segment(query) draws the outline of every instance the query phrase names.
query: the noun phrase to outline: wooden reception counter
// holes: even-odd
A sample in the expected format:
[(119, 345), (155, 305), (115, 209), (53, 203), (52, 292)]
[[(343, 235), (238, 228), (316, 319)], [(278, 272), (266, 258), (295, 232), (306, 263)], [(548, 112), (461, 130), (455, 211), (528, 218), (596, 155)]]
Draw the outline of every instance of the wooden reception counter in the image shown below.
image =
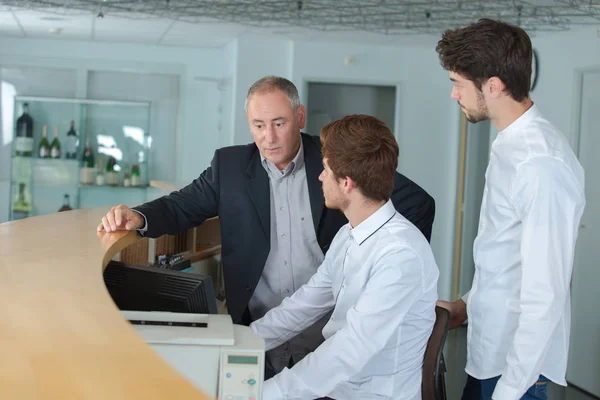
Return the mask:
[(111, 258), (118, 252), (137, 240), (135, 232), (97, 233), (96, 229), (106, 208), (70, 211), (0, 224), (0, 399), (190, 399), (201, 400), (206, 398), (150, 349), (121, 316), (104, 285), (102, 271)]

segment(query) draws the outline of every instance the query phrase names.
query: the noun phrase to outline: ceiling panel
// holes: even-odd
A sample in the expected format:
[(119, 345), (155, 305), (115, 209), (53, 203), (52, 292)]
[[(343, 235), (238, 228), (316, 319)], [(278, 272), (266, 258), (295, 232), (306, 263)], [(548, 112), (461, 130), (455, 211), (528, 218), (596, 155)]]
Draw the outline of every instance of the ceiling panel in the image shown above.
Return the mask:
[(80, 12), (68, 15), (28, 10), (18, 10), (13, 13), (23, 28), (27, 37), (57, 37), (65, 39), (90, 39), (91, 26), (92, 22), (92, 15), (87, 12)]
[(155, 18), (143, 19), (128, 19), (107, 15), (103, 18), (96, 18), (94, 39), (100, 41), (124, 41), (130, 43), (156, 44), (163, 35), (172, 24), (172, 20)]
[(212, 22), (204, 22), (195, 24), (183, 22), (176, 22), (164, 36), (160, 42), (161, 45), (174, 46), (211, 47), (219, 47), (225, 45), (248, 30), (248, 27), (237, 24), (218, 21)]
[(0, 35), (13, 36), (22, 36), (21, 30), (18, 25), (11, 12), (5, 11), (0, 11)]

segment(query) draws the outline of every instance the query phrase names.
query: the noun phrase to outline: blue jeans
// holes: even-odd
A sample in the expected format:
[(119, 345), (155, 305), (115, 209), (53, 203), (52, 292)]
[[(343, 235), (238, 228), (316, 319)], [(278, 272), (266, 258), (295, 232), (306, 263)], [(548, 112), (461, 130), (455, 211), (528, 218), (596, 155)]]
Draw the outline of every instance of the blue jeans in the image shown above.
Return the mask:
[[(467, 382), (463, 391), (462, 400), (490, 400), (496, 385), (500, 377), (481, 380), (468, 376)], [(541, 374), (538, 381), (528, 389), (521, 399), (522, 400), (547, 400), (547, 388), (549, 380)]]

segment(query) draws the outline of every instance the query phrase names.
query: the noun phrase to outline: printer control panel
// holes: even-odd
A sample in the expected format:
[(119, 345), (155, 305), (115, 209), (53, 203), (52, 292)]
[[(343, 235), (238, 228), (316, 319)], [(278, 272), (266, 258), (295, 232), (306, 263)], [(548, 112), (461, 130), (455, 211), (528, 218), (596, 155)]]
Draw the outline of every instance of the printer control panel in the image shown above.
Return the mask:
[(261, 358), (265, 355), (258, 353), (251, 353), (232, 350), (222, 350), (219, 377), (221, 384), (219, 387), (219, 400), (260, 400), (262, 391), (263, 362)]

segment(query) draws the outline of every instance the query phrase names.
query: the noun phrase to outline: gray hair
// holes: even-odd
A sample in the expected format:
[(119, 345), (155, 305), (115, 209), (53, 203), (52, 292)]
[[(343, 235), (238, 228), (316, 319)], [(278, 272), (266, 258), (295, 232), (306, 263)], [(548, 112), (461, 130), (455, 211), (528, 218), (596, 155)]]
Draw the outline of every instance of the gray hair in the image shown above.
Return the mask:
[(266, 76), (257, 81), (249, 88), (245, 102), (245, 106), (246, 114), (248, 111), (248, 104), (251, 96), (257, 93), (264, 93), (276, 90), (282, 91), (287, 97), (294, 111), (296, 111), (300, 105), (300, 100), (296, 86), (290, 80), (277, 76)]

